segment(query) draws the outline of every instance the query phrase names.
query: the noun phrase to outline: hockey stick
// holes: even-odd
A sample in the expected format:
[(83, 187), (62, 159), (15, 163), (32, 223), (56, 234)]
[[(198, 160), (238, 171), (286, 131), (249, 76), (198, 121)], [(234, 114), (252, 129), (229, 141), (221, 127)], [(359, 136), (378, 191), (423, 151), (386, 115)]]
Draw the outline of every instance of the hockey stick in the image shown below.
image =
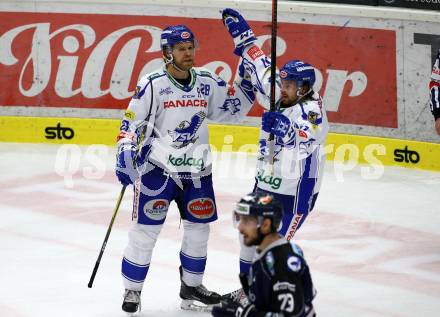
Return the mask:
[[(272, 23), (271, 46), (271, 70), (270, 77), (271, 81), (270, 92), (270, 111), (273, 112), (278, 110), (276, 106), (275, 94), (276, 74), (276, 54), (277, 32), (277, 0), (272, 0)], [(274, 153), (275, 142), (273, 133), (270, 133), (268, 140), (269, 142), (269, 155), (268, 153), (269, 171), (272, 176), (273, 175)]]
[(122, 188), (118, 198), (114, 212), (109, 225), (99, 254), (96, 262), (91, 276), (88, 284), (88, 288), (92, 288), (93, 282), (95, 278), (102, 257), (109, 237), (112, 227), (114, 222), (121, 203), (123, 197), (126, 189), (126, 188), (125, 184)]

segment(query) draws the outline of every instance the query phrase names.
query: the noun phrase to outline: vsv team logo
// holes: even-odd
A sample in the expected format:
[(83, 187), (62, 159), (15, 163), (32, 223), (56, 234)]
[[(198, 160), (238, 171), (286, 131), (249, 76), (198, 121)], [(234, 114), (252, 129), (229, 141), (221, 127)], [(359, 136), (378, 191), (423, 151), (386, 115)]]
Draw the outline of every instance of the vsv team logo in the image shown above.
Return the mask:
[(169, 130), (168, 133), (172, 138), (173, 142), (173, 147), (180, 149), (188, 145), (188, 144), (196, 142), (198, 138), (196, 135), (197, 130), (199, 129), (202, 123), (206, 116), (204, 112), (200, 111), (193, 116), (190, 121), (182, 121), (177, 128), (172, 131)]

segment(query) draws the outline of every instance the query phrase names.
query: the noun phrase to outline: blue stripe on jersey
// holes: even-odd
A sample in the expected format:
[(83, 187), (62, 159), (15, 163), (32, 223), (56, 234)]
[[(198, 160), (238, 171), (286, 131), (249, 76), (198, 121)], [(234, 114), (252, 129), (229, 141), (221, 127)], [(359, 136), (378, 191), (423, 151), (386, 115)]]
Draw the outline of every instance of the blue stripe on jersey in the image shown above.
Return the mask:
[(121, 271), (123, 276), (127, 279), (133, 282), (140, 283), (144, 281), (149, 269), (149, 264), (143, 265), (137, 264), (128, 260), (124, 257), (122, 263), (122, 269)]
[(304, 110), (303, 103), (299, 103), (302, 113), (302, 118), (305, 120), (307, 120), (308, 116), (307, 118), (307, 115)]
[(316, 182), (316, 178), (310, 177), (311, 166), (312, 160), (312, 155), (309, 155), (305, 161), (305, 165), (302, 171), (301, 175), (295, 196), (294, 212), (300, 212), (307, 215), (313, 198), (313, 190)]
[(140, 99), (145, 93), (146, 88), (156, 79), (167, 75), (165, 74), (161, 74), (163, 75), (154, 76), (150, 78), (149, 79), (148, 83), (145, 86), (137, 95), (137, 99)]
[(190, 256), (186, 254), (181, 251), (180, 254), (180, 259), (182, 266), (183, 269), (187, 272), (194, 274), (203, 274), (205, 270), (206, 262), (207, 259), (205, 255), (205, 257), (196, 257)]
[(215, 82), (219, 85), (217, 86), (224, 87), (226, 86), (226, 82), (220, 78), (215, 78), (211, 75), (206, 73), (197, 73), (196, 72), (197, 76), (209, 78), (215, 81)]
[(247, 261), (242, 259), (240, 259), (240, 273), (249, 274), (250, 266), (251, 268), (252, 263), (251, 261)]

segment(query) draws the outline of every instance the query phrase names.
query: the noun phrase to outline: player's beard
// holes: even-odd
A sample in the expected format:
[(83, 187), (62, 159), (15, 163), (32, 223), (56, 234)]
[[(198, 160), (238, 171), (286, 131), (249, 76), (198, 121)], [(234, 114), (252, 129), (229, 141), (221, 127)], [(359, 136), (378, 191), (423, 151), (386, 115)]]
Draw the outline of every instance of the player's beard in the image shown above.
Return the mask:
[(284, 95), (284, 93), (281, 97), (281, 104), (285, 106), (283, 107), (287, 107), (295, 103), (297, 99), (298, 98), (292, 97), (294, 98), (290, 98), (288, 95)]
[(261, 232), (259, 228), (256, 233), (256, 235), (251, 236), (243, 234), (243, 241), (245, 245), (249, 247), (252, 246), (259, 246), (264, 238), (264, 236)]
[(189, 61), (188, 59), (188, 61), (176, 62), (175, 63), (175, 64), (180, 70), (185, 71), (189, 71), (194, 65), (194, 60)]

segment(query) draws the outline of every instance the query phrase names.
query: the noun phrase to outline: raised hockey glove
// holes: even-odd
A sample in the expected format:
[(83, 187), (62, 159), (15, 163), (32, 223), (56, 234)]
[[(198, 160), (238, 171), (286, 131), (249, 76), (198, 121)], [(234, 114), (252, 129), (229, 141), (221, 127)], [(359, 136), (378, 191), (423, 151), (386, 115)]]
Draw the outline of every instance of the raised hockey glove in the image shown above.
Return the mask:
[(240, 305), (239, 303), (229, 299), (228, 300), (222, 301), (219, 306), (214, 306), (212, 310), (212, 316), (217, 317), (247, 317), (252, 310), (255, 310), (255, 306), (252, 304), (248, 304), (245, 306)]
[(222, 12), (223, 23), (227, 28), (234, 41), (235, 49), (234, 54), (241, 56), (245, 47), (246, 46), (256, 41), (257, 39), (254, 34), (247, 22), (239, 12), (235, 10), (230, 8), (225, 8)]
[(276, 136), (283, 137), (287, 134), (290, 128), (290, 120), (280, 112), (264, 112), (262, 118), (262, 128), (265, 132), (272, 133)]
[(138, 178), (139, 174), (136, 168), (135, 160), (136, 152), (136, 148), (134, 144), (130, 143), (124, 143), (118, 146), (118, 151), (116, 161), (116, 175), (121, 184), (125, 186), (135, 183), (133, 182)]

